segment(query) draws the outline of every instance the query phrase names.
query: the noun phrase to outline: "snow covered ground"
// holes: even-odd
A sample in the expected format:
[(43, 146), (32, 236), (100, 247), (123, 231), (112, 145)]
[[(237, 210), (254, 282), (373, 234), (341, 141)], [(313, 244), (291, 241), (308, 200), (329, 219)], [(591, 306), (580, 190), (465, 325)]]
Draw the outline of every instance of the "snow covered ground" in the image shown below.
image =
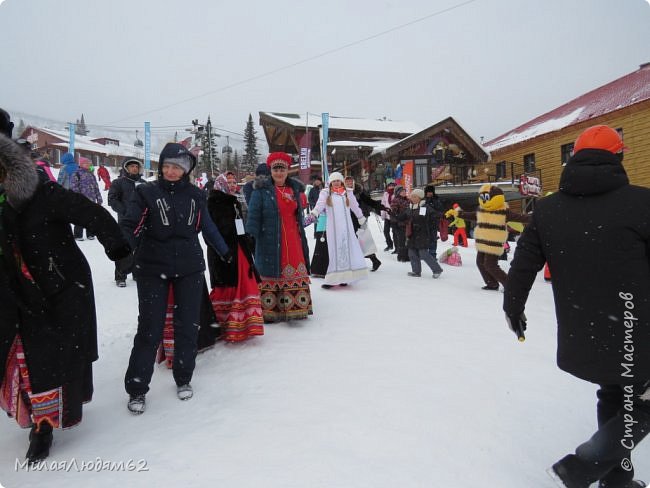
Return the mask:
[[(144, 415), (136, 417), (127, 412), (123, 378), (136, 325), (137, 303), (135, 282), (120, 290), (113, 283), (113, 266), (96, 240), (80, 242), (93, 270), (98, 315), (100, 358), (95, 364), (95, 397), (85, 408), (81, 426), (56, 433), (47, 471), (28, 471), (20, 464), (27, 449), (27, 430), (21, 430), (11, 418), (0, 422), (0, 485), (11, 488), (101, 487), (364, 488), (554, 487), (543, 470), (589, 437), (595, 429), (595, 386), (570, 377), (555, 367), (555, 322), (551, 289), (539, 275), (527, 307), (529, 326), (526, 343), (519, 343), (505, 324), (501, 310), (502, 293), (480, 290), (482, 283), (474, 263), (475, 249), (461, 249), (464, 265), (456, 269), (445, 265), (441, 279), (407, 277), (410, 265), (396, 262), (394, 255), (378, 252), (383, 266), (367, 280), (344, 289), (322, 290), (319, 279), (312, 280), (314, 315), (306, 321), (268, 325), (264, 335), (242, 344), (220, 344), (199, 356), (193, 382), (195, 397), (186, 403), (177, 400), (171, 370), (156, 367)], [(634, 452), (638, 477), (650, 478), (650, 441)], [(385, 245), (377, 225), (369, 221), (379, 247)], [(108, 469), (109, 463), (125, 465), (125, 470)]]

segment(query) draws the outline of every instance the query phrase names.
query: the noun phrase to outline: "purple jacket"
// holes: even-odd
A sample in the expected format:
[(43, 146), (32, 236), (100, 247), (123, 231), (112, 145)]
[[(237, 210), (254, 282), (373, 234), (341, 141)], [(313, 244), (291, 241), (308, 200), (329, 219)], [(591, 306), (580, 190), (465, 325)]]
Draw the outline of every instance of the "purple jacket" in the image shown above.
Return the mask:
[(70, 184), (70, 190), (80, 193), (93, 202), (102, 205), (103, 201), (98, 184), (93, 174), (89, 171), (80, 167), (71, 175)]

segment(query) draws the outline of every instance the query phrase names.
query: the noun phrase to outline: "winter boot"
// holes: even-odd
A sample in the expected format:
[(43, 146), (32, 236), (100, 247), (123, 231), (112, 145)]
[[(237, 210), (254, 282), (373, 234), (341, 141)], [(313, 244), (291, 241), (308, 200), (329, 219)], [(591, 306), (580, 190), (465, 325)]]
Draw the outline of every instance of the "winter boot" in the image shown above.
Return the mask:
[[(623, 486), (620, 486), (620, 488), (644, 488), (648, 485), (646, 483), (640, 480), (632, 480)], [(598, 485), (598, 488), (619, 488), (619, 487), (606, 482), (600, 481)]]
[(146, 406), (144, 393), (139, 395), (130, 395), (130, 397), (127, 406), (128, 410), (135, 415), (139, 415), (144, 413)]
[(433, 279), (438, 279), (440, 277), (441, 273), (433, 273), (432, 275)]
[(29, 435), (30, 444), (26, 456), (29, 463), (36, 463), (46, 459), (49, 455), (49, 450), (53, 441), (52, 426), (46, 422), (41, 422), (39, 432), (36, 431), (37, 426), (33, 426)]
[(419, 273), (412, 272), (408, 272), (407, 275), (413, 277), (421, 277), (421, 274)]
[(116, 280), (116, 286), (122, 288), (127, 286), (125, 280)]
[(492, 290), (494, 291), (499, 290), (499, 285), (497, 284), (496, 286), (492, 285), (486, 285), (482, 287), (482, 290)]
[(323, 284), (320, 286), (324, 289), (330, 289), (334, 286), (333, 285)]
[(186, 384), (177, 386), (177, 395), (180, 400), (185, 401), (191, 399), (193, 395), (193, 390), (190, 384)]
[(377, 255), (373, 254), (369, 256), (369, 258), (373, 264), (371, 271), (374, 272), (378, 270), (382, 263), (381, 262), (376, 256)]

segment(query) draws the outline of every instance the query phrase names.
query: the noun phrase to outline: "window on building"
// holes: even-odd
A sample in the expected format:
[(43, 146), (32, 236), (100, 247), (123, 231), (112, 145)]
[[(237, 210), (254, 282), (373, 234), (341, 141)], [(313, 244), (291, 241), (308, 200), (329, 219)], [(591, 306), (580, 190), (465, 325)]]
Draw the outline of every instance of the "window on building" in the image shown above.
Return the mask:
[(561, 146), (561, 163), (563, 166), (567, 163), (573, 152), (574, 144), (575, 143), (568, 143), (570, 144), (565, 144)]
[(427, 160), (416, 160), (415, 163), (414, 187), (419, 187), (428, 184), (429, 171), (428, 168)]
[(530, 154), (524, 155), (523, 159), (524, 165), (524, 172), (527, 173), (532, 173), (536, 171), (535, 162), (535, 157), (534, 152)]
[(496, 178), (498, 179), (505, 178), (506, 176), (506, 162), (504, 161), (500, 161), (502, 162), (496, 163)]

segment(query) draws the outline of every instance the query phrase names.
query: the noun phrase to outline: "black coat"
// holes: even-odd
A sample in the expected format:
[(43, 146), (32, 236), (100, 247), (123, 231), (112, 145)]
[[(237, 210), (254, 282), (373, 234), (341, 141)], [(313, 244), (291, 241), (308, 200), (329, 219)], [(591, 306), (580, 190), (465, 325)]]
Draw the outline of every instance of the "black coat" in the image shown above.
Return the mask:
[(162, 179), (137, 186), (133, 198), (129, 201), (127, 213), (120, 223), (135, 249), (135, 275), (164, 276), (171, 278), (188, 275), (206, 270), (203, 250), (198, 239), (198, 233), (202, 232), (208, 243), (214, 247), (221, 255), (225, 255), (228, 249), (207, 211), (207, 202), (204, 191), (191, 184), (186, 176), (181, 180), (173, 183)]
[[(25, 169), (18, 183), (5, 181), (6, 194), (10, 200), (2, 205), (0, 217), (0, 319), (0, 377), (3, 377), (8, 350), (17, 332), (21, 335), (33, 393), (43, 392), (73, 380), (80, 379), (86, 365), (97, 359), (97, 330), (92, 277), (88, 263), (72, 235), (70, 224), (81, 225), (97, 236), (109, 257), (113, 260), (128, 256), (130, 249), (117, 224), (108, 211), (79, 194), (65, 189), (54, 182), (33, 184), (31, 172), (37, 182), (36, 169), (28, 158), (21, 159), (2, 138), (0, 142), (0, 162), (11, 173), (19, 173)], [(14, 256), (15, 249), (19, 251), (24, 267), (19, 267)], [(16, 185), (21, 194), (21, 198), (15, 198)]]
[(235, 223), (235, 218), (241, 218), (242, 212), (241, 204), (236, 196), (227, 194), (217, 190), (210, 190), (207, 206), (210, 215), (217, 226), (233, 257), (231, 263), (225, 263), (209, 246), (207, 253), (211, 287), (232, 287), (238, 284), (238, 244), (240, 245), (250, 265), (251, 273), (254, 273), (252, 251), (250, 243), (250, 237), (246, 235), (237, 235)]
[[(407, 211), (408, 218), (407, 229), (407, 248), (414, 249), (428, 249), (436, 238), (437, 222), (439, 215), (422, 201), (420, 206), (416, 208), (409, 207)], [(420, 209), (424, 209), (426, 215), (420, 215)]]
[(108, 192), (108, 204), (116, 213), (118, 217), (118, 222), (121, 222), (122, 218), (126, 215), (127, 205), (131, 198), (135, 190), (135, 187), (146, 182), (141, 175), (131, 175), (125, 172), (121, 176), (112, 182)]
[[(650, 189), (629, 185), (625, 171), (616, 156), (606, 151), (582, 149), (572, 157), (562, 173), (559, 192), (539, 200), (529, 224), (519, 239), (505, 289), (504, 310), (509, 314), (518, 314), (522, 312), (531, 287), (538, 271), (548, 262), (551, 274), (558, 328), (557, 362), (560, 368), (582, 379), (600, 384), (629, 384), (650, 379)], [(531, 312), (528, 317), (534, 324), (534, 316)]]

